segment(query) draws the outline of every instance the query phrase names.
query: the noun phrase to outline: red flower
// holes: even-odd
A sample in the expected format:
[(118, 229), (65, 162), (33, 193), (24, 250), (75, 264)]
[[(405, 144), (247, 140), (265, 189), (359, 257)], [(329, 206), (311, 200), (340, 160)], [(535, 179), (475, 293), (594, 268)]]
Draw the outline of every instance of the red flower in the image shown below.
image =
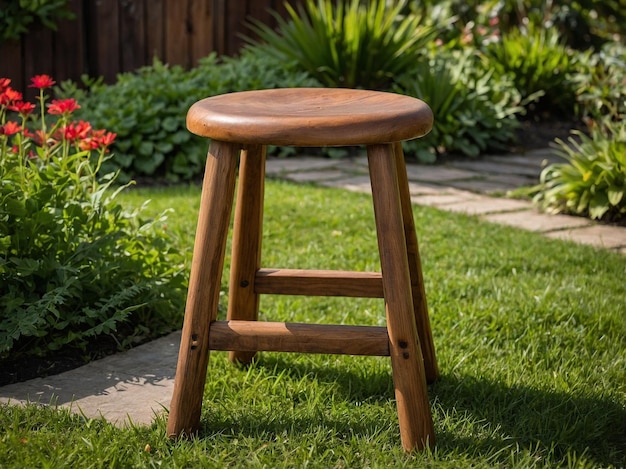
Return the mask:
[(22, 93), (17, 91), (10, 87), (6, 87), (0, 94), (0, 105), (8, 105), (16, 101), (22, 101)]
[(83, 121), (77, 122), (71, 122), (68, 126), (63, 127), (62, 132), (63, 138), (68, 141), (73, 143), (78, 140), (86, 139), (92, 129), (91, 124), (87, 122)]
[(93, 138), (97, 141), (100, 147), (107, 147), (113, 143), (116, 137), (116, 134), (111, 132), (106, 132), (104, 129), (94, 132)]
[(48, 135), (41, 130), (36, 130), (33, 136), (33, 139), (38, 146), (43, 146), (47, 144), (48, 139)]
[(13, 135), (17, 133), (21, 130), (21, 126), (15, 122), (11, 121), (8, 122), (2, 126), (0, 126), (0, 135), (3, 135), (8, 136)]
[(48, 104), (48, 111), (50, 114), (57, 115), (57, 114), (68, 115), (80, 108), (75, 99), (69, 98), (70, 99), (53, 100), (49, 106)]
[(35, 109), (35, 105), (31, 103), (22, 101), (18, 101), (6, 107), (10, 110), (15, 111), (24, 117), (28, 116)]
[(0, 78), (0, 92), (5, 90), (5, 89), (9, 87), (9, 85), (11, 82), (11, 80), (7, 78)]
[(79, 147), (83, 150), (87, 150), (89, 151), (101, 149), (105, 149), (106, 150), (109, 145), (112, 144), (117, 134), (111, 132), (107, 132), (103, 129), (100, 130), (93, 131), (90, 137), (84, 139), (79, 143)]
[(88, 139), (84, 139), (79, 142), (79, 148), (84, 151), (90, 151), (95, 150), (99, 148), (99, 144), (98, 141), (92, 138), (86, 138)]
[(36, 88), (43, 89), (51, 87), (56, 83), (50, 76), (43, 74), (45, 75), (37, 75), (31, 78), (32, 84), (28, 86), (31, 88)]

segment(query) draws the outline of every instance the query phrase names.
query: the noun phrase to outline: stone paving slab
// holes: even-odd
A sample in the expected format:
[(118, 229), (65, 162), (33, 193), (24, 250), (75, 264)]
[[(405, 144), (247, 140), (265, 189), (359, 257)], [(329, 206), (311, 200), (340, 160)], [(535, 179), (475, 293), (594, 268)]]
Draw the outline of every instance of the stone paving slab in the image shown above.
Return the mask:
[(333, 168), (325, 171), (313, 171), (293, 172), (285, 174), (283, 178), (290, 181), (300, 183), (321, 183), (325, 181), (330, 181), (345, 178), (345, 172), (337, 169)]
[(494, 175), (488, 174), (484, 175), (483, 179), (487, 181), (491, 181), (503, 183), (512, 186), (512, 189), (515, 189), (527, 186), (532, 185), (538, 184), (540, 182), (538, 174), (532, 177), (520, 175)]
[(512, 199), (501, 199), (482, 196), (478, 198), (450, 204), (446, 204), (443, 208), (448, 211), (458, 212), (473, 215), (477, 215), (504, 212), (509, 212), (531, 208), (530, 202)]
[(490, 222), (507, 225), (531, 231), (544, 232), (567, 229), (585, 226), (588, 226), (591, 222), (584, 218), (561, 215), (552, 215), (539, 212), (535, 209), (512, 212), (492, 214), (485, 215), (482, 219)]
[(447, 185), (460, 189), (475, 192), (491, 194), (492, 193), (502, 193), (510, 191), (522, 186), (532, 185), (534, 182), (527, 179), (521, 180), (516, 183), (510, 182), (510, 175), (506, 180), (502, 180), (493, 178), (476, 179), (456, 181), (450, 181)]
[(582, 244), (587, 244), (602, 248), (619, 249), (626, 247), (626, 228), (617, 226), (597, 225), (594, 225), (585, 227), (562, 231), (557, 231), (546, 233), (547, 237), (573, 241)]
[(441, 183), (456, 180), (470, 179), (479, 176), (476, 172), (445, 166), (435, 166), (425, 165), (407, 164), (407, 173), (409, 180), (418, 181), (438, 182)]
[(495, 162), (487, 160), (482, 160), (478, 161), (456, 161), (450, 164), (452, 167), (465, 169), (481, 173), (513, 175), (522, 175), (531, 177), (535, 177), (538, 175), (537, 168), (523, 165), (514, 165), (509, 163), (499, 162)]
[(445, 191), (445, 192), (437, 194), (420, 195), (411, 197), (411, 201), (416, 204), (421, 205), (430, 206), (443, 209), (448, 206), (454, 204), (464, 203), (470, 200), (479, 198), (480, 196), (471, 192), (461, 191), (452, 192), (450, 191)]
[(292, 158), (287, 158), (269, 157), (266, 162), (266, 175), (280, 175), (284, 173), (316, 170), (324, 169), (333, 167), (338, 164), (339, 160), (312, 157)]
[(326, 180), (318, 182), (319, 185), (324, 187), (341, 188), (354, 192), (371, 193), (371, 186), (370, 179), (368, 175), (362, 175), (360, 176), (355, 176), (334, 180)]
[(96, 418), (103, 417), (119, 426), (126, 425), (130, 421), (136, 424), (150, 424), (158, 413), (162, 412), (164, 407), (168, 407), (172, 395), (175, 370), (180, 341), (180, 331), (134, 348), (126, 352), (120, 353), (91, 362), (85, 366), (56, 375), (0, 387), (0, 403), (21, 403), (34, 402), (44, 404), (55, 404), (83, 414), (88, 418)]
[(564, 162), (563, 158), (549, 151), (540, 151), (538, 152), (528, 153), (524, 155), (495, 155), (486, 157), (485, 160), (499, 163), (503, 163), (521, 165), (532, 167), (539, 173), (547, 164), (558, 163)]
[(447, 194), (451, 194), (455, 192), (448, 187), (439, 185), (438, 184), (428, 183), (409, 181), (409, 191), (412, 196), (425, 195)]

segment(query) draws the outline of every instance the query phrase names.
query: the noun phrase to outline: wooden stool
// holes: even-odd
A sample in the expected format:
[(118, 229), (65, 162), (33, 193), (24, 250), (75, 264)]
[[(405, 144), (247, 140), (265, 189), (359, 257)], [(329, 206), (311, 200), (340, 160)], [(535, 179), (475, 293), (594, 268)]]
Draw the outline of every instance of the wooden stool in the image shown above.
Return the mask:
[[(198, 429), (210, 350), (228, 350), (232, 361), (249, 362), (257, 351), (272, 351), (390, 356), (391, 360), (402, 444), (407, 451), (434, 444), (434, 432), (426, 385), (439, 376), (429, 321), (405, 164), (400, 141), (424, 136), (431, 129), (433, 119), (431, 109), (420, 100), (390, 93), (343, 89), (308, 89), (304, 88), (240, 92), (207, 98), (194, 104), (187, 115), (187, 126), (191, 132), (212, 139), (208, 153), (174, 391), (170, 409), (167, 432), (170, 437), (195, 433)], [(321, 270), (260, 269), (265, 165), (265, 146), (269, 145), (316, 146), (366, 145), (382, 273), (352, 272)], [(257, 322), (260, 294), (367, 297), (384, 298), (387, 327), (351, 326)], [(227, 321), (216, 321), (221, 278), (239, 160), (239, 179), (235, 214)]]

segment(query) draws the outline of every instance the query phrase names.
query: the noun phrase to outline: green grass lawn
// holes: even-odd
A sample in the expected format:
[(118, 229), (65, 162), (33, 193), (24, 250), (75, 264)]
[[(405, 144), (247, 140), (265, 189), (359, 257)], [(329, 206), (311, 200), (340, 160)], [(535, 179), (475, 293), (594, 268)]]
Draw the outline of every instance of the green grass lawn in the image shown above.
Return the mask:
[[(262, 353), (248, 369), (230, 365), (225, 353), (211, 353), (200, 434), (196, 439), (171, 442), (165, 438), (165, 418), (158, 419), (152, 426), (120, 430), (101, 420), (88, 420), (54, 408), (0, 406), (0, 467), (356, 467), (625, 467), (626, 455), (626, 258), (618, 254), (545, 238), (537, 234), (480, 222), (473, 217), (414, 207), (441, 379), (429, 387), (437, 444), (433, 451), (406, 455), (400, 445), (390, 368), (387, 358)], [(379, 270), (370, 196), (272, 181), (267, 183), (263, 267)], [(261, 319), (381, 325), (385, 319), (381, 300), (266, 296), (261, 301)], [(138, 205), (148, 197), (152, 211), (174, 206), (166, 227), (190, 258), (199, 199), (199, 188), (133, 190), (122, 197), (126, 204)]]

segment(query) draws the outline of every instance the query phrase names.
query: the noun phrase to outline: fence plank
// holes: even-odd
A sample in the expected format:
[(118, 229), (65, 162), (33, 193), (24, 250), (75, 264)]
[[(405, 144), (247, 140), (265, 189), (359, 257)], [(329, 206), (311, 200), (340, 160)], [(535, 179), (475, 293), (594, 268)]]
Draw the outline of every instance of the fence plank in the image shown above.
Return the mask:
[[(29, 80), (32, 76), (43, 74), (54, 76), (53, 51), (53, 32), (41, 26), (34, 29), (24, 38), (24, 49), (29, 52), (24, 55), (24, 72), (25, 78)], [(26, 86), (21, 90), (24, 94), (24, 98), (31, 101), (36, 95), (35, 90)]]
[(70, 3), (71, 8), (75, 15), (74, 19), (66, 19), (59, 21), (57, 33), (53, 35), (54, 45), (54, 62), (53, 66), (55, 79), (64, 80), (70, 77), (76, 79), (84, 73), (88, 72), (86, 61), (86, 46), (87, 42), (83, 19), (83, 5), (81, 0), (71, 0)]
[(214, 27), (215, 19), (213, 15), (212, 0), (191, 0), (189, 11), (189, 19), (191, 24), (190, 39), (190, 52), (191, 66), (195, 66), (198, 60), (207, 55), (214, 49)]
[(24, 77), (23, 69), (22, 50), (23, 42), (21, 41), (13, 40), (0, 45), (0, 57), (3, 57), (0, 61), (0, 78), (9, 78), (11, 81), (11, 86), (18, 90), (22, 90), (25, 88), (24, 84), (28, 79)]
[(165, 4), (165, 0), (151, 0), (145, 8), (146, 36), (146, 43), (144, 61), (146, 65), (152, 64), (154, 57), (164, 59), (165, 55), (165, 33), (164, 20), (166, 13)]
[(90, 74), (94, 76), (103, 76), (105, 81), (110, 83), (115, 81), (116, 74), (122, 70), (120, 59), (119, 13), (118, 0), (99, 0), (94, 2), (90, 2), (91, 6), (88, 17), (88, 30), (92, 32), (89, 54), (93, 61), (90, 65)]
[(166, 3), (166, 13), (165, 17), (166, 27), (166, 51), (164, 59), (168, 63), (173, 64), (177, 64), (189, 67), (189, 40), (187, 32), (188, 24), (187, 12), (188, 0), (168, 0)]
[(214, 23), (214, 49), (217, 54), (221, 55), (225, 53), (226, 47), (225, 41), (226, 31), (225, 19), (226, 13), (226, 0), (214, 0), (213, 5), (215, 22)]
[(120, 61), (122, 70), (133, 70), (145, 65), (145, 41), (144, 0), (122, 0), (120, 3), (119, 15), (119, 35), (122, 46), (120, 49)]

